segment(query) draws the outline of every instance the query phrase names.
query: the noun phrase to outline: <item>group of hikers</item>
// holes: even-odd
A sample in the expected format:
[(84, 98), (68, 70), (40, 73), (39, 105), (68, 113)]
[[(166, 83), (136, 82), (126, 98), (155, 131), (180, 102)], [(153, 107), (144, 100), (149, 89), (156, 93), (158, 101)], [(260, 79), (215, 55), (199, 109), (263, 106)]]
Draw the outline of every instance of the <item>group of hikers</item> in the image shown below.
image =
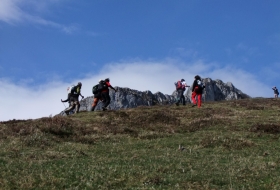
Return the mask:
[[(205, 84), (202, 81), (201, 77), (198, 75), (197, 74), (194, 78), (194, 79), (192, 87), (192, 93), (191, 97), (192, 101), (192, 107), (198, 106), (196, 107), (200, 108), (202, 103), (202, 99), (203, 89), (205, 88)], [(176, 104), (178, 107), (181, 101), (183, 105), (186, 105), (186, 102), (184, 94), (186, 87), (191, 87), (187, 85), (184, 79), (181, 79), (175, 83), (177, 94), (177, 99)]]
[[(117, 90), (113, 87), (111, 86), (109, 77), (104, 80), (100, 79), (98, 84), (94, 86), (92, 90), (94, 95), (93, 105), (92, 103), (91, 111), (94, 111), (99, 101), (103, 102), (102, 110), (105, 111), (110, 103), (111, 99), (109, 93), (109, 88), (113, 89), (116, 93)], [(79, 82), (76, 86), (74, 85), (70, 87), (69, 86), (67, 90), (68, 92), (68, 96), (66, 100), (61, 100), (61, 102), (67, 102), (69, 103), (69, 107), (64, 110), (64, 112), (67, 116), (71, 112), (78, 113), (80, 108), (79, 97), (80, 96), (81, 96), (83, 100), (84, 96), (81, 93), (82, 84), (83, 83)]]
[[(110, 104), (111, 100), (109, 93), (109, 88), (113, 89), (116, 93), (117, 91), (115, 88), (111, 86), (109, 77), (104, 80), (100, 79), (97, 85), (93, 86), (92, 91), (93, 95), (94, 94), (92, 106), (90, 110), (94, 111), (99, 101), (103, 102), (102, 109), (103, 111), (107, 110), (108, 105)], [(69, 107), (64, 109), (64, 113), (68, 115), (71, 113), (78, 113), (80, 108), (79, 96), (80, 97), (81, 96), (83, 100), (84, 96), (81, 93), (82, 83), (80, 82), (79, 81), (77, 85), (73, 85), (67, 89), (68, 95), (67, 99), (65, 100), (60, 99), (62, 103), (67, 102), (69, 103)], [(192, 97), (193, 107), (196, 106), (201, 107), (202, 97), (203, 90), (205, 87), (200, 76), (196, 75), (194, 78), (194, 81), (192, 87)], [(181, 101), (185, 106), (186, 104), (184, 93), (187, 87), (191, 87), (186, 84), (186, 83), (184, 79), (182, 79), (175, 83), (178, 96), (177, 97), (176, 103), (177, 107)]]
[[(116, 93), (117, 91), (115, 88), (111, 86), (109, 77), (104, 80), (100, 79), (98, 84), (94, 86), (93, 85), (92, 91), (94, 95), (91, 111), (94, 111), (99, 101), (103, 102), (102, 109), (103, 111), (107, 110), (108, 105), (110, 104), (111, 100), (109, 93), (109, 88), (113, 89)], [(69, 102), (69, 107), (64, 110), (65, 115), (66, 113), (68, 116), (70, 112), (78, 113), (80, 108), (79, 97), (80, 96), (81, 96), (83, 100), (84, 96), (81, 93), (82, 83), (78, 82), (77, 86), (68, 87), (67, 92), (68, 90), (68, 96), (66, 100), (61, 100), (61, 102)], [(198, 75), (196, 75), (193, 82), (192, 87), (192, 93), (191, 97), (192, 103), (192, 107), (198, 106), (196, 107), (200, 108), (201, 107), (203, 90), (205, 88), (205, 84), (202, 81), (201, 77)], [(188, 86), (183, 78), (175, 83), (177, 94), (177, 98), (176, 103), (175, 103), (178, 107), (181, 101), (183, 105), (186, 105), (186, 101), (185, 98), (184, 93), (187, 87), (191, 87), (189, 85)], [(273, 88), (274, 92), (275, 98), (278, 98), (279, 92), (275, 85)]]

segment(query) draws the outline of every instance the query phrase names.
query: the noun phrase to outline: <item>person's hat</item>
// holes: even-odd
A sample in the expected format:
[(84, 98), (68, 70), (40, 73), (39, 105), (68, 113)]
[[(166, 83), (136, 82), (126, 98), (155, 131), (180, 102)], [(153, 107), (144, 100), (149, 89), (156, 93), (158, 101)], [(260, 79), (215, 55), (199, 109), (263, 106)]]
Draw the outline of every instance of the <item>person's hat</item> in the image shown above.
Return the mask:
[(111, 80), (108, 78), (106, 78), (105, 81), (109, 82)]
[(78, 86), (82, 86), (82, 83), (80, 82), (78, 82)]
[(183, 79), (181, 79), (181, 82), (186, 81)]
[(101, 82), (103, 80), (101, 79), (100, 78), (98, 82)]
[(197, 74), (194, 78), (198, 80), (202, 78), (198, 75)]

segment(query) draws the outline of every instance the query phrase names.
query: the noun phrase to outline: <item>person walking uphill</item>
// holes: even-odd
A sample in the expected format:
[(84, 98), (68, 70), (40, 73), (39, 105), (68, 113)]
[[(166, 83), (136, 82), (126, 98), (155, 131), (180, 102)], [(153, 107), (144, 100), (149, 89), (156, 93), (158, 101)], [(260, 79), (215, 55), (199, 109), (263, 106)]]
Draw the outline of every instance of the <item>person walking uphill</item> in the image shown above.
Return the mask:
[(101, 93), (101, 90), (106, 87), (106, 85), (105, 81), (100, 79), (98, 84), (97, 85), (93, 87), (93, 91), (94, 97), (91, 109), (91, 111), (94, 111), (99, 101), (99, 100), (103, 101)]
[(177, 94), (177, 98), (176, 105), (179, 106), (179, 104), (182, 100), (183, 105), (186, 105), (185, 99), (184, 92), (186, 89), (186, 87), (188, 87), (184, 79), (183, 79), (179, 80), (179, 81), (175, 83), (176, 87)]
[(70, 94), (69, 93), (69, 98), (70, 104), (69, 108), (66, 108), (64, 112), (68, 115), (70, 111), (74, 110), (75, 108), (75, 113), (78, 113), (79, 111), (80, 105), (79, 100), (79, 96), (81, 96), (83, 100), (84, 96), (81, 95), (81, 90), (82, 84), (83, 83), (79, 82), (78, 83), (76, 86), (72, 87)]
[(279, 93), (278, 90), (276, 86), (275, 85), (272, 89), (274, 90), (274, 97), (277, 98), (278, 98)]
[[(192, 107), (197, 106), (198, 106), (199, 109), (201, 106), (202, 100), (202, 96), (203, 90), (205, 87), (206, 86), (202, 83), (201, 78), (199, 75), (197, 75), (194, 77), (194, 81), (192, 87), (192, 98), (191, 96), (193, 104)], [(197, 97), (197, 101), (196, 99)]]
[(107, 78), (103, 81), (105, 81), (105, 85), (101, 92), (101, 96), (103, 100), (103, 104), (102, 109), (103, 111), (107, 110), (107, 107), (110, 103), (111, 99), (109, 93), (109, 88), (113, 89), (116, 93), (118, 91), (113, 87), (112, 87), (110, 83), (110, 80), (111, 79)]

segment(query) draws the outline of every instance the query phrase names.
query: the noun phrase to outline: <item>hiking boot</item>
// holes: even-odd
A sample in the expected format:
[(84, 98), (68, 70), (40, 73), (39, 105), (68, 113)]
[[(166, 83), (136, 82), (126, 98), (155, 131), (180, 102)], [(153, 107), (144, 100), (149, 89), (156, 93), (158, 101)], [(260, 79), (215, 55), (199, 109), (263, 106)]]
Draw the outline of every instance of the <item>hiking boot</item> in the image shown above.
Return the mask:
[(103, 106), (102, 109), (103, 111), (107, 110), (107, 108)]
[(176, 106), (179, 106), (179, 103), (177, 101)]
[(198, 106), (197, 105), (197, 104), (193, 104), (192, 107)]
[(95, 110), (95, 106), (93, 106), (92, 108), (91, 106), (91, 111), (94, 111)]

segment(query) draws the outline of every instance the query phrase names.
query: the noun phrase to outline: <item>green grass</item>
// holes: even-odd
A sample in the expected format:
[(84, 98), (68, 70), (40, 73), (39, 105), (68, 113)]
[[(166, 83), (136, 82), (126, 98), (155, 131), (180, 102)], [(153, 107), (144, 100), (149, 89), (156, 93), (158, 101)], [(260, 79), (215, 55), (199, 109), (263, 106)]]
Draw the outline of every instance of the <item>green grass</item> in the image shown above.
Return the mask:
[(279, 144), (280, 138), (280, 100), (270, 99), (249, 99), (244, 100), (213, 102), (204, 103), (201, 109), (184, 106), (157, 106), (105, 112), (82, 112), (76, 115), (64, 117), (43, 118), (35, 120), (15, 120), (0, 123), (0, 189), (280, 189), (280, 149)]

